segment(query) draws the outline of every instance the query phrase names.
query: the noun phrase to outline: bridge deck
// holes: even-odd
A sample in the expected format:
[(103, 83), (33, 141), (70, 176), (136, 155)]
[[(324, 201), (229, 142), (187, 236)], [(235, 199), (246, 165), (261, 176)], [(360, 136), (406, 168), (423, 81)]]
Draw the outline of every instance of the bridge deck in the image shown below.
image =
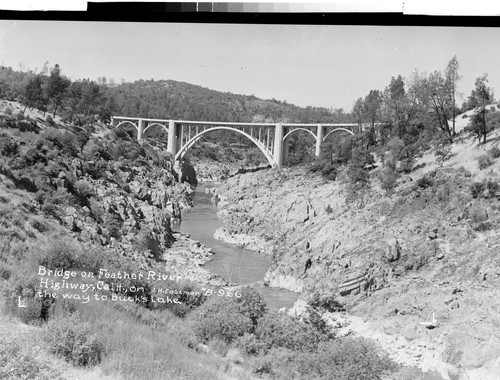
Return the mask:
[[(278, 123), (262, 123), (240, 122), (221, 122), (203, 121), (181, 120), (175, 120), (174, 118), (173, 122), (177, 124), (198, 125), (205, 125), (228, 126), (257, 126), (274, 127)], [(324, 127), (356, 127), (359, 125), (356, 123), (319, 123), (315, 124), (301, 123), (280, 123), (284, 127), (308, 127), (320, 125)], [(113, 119), (120, 120), (140, 120), (148, 122), (167, 123), (171, 120), (169, 119), (159, 119), (147, 118), (133, 117), (113, 116)]]

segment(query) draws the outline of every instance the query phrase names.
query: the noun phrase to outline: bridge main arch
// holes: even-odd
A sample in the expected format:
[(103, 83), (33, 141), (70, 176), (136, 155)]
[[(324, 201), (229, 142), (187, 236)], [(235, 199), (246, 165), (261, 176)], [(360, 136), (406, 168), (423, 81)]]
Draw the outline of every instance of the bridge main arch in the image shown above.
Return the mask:
[(266, 148), (262, 142), (255, 138), (251, 135), (239, 129), (229, 127), (225, 126), (216, 126), (202, 131), (193, 137), (183, 146), (179, 150), (175, 155), (175, 160), (183, 158), (190, 148), (191, 148), (200, 140), (206, 135), (211, 132), (219, 130), (226, 130), (235, 132), (240, 134), (244, 136), (252, 142), (264, 155), (271, 166), (275, 165), (271, 152)]

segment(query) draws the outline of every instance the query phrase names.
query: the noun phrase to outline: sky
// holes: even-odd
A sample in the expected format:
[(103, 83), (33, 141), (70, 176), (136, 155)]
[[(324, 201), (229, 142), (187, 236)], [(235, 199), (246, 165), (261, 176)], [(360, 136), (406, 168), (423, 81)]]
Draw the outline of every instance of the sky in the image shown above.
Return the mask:
[(328, 25), (267, 25), (243, 24), (151, 23), (0, 20), (0, 65), (9, 66), (16, 70), (40, 69), (47, 60), (50, 68), (58, 62), (64, 75), (73, 80), (87, 78), (95, 80), (99, 77), (113, 78), (116, 82), (143, 79), (170, 79), (199, 85), (216, 90), (255, 96), (266, 99), (274, 98), (301, 106), (319, 106), (350, 111), (357, 98), (364, 97), (373, 89), (384, 90), (393, 76), (409, 77), (414, 69), (428, 74), (436, 70), (443, 70), (455, 54), (460, 64), (459, 73), (462, 77), (458, 89), (465, 99), (473, 89), (475, 78), (488, 72), (489, 86), (500, 93), (500, 29), (481, 27), (344, 26)]

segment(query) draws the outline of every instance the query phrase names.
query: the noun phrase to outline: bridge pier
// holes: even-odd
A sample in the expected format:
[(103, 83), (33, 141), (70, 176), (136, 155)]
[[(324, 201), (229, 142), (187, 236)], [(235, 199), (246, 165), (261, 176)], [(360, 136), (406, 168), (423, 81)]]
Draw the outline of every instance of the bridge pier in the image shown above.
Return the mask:
[(169, 130), (168, 134), (167, 151), (175, 157), (177, 151), (176, 130), (176, 126), (174, 120), (169, 120)]
[(285, 163), (288, 157), (289, 153), (289, 140), (288, 138), (283, 141), (283, 158), (282, 160), (283, 164)]
[(145, 126), (145, 122), (143, 119), (139, 119), (138, 122), (137, 132), (139, 133), (137, 135), (137, 139), (140, 143), (143, 137), (143, 133)]
[(283, 126), (281, 123), (277, 123), (276, 126), (275, 130), (274, 147), (274, 161), (275, 167), (280, 168), (282, 167), (283, 161)]
[(321, 145), (323, 140), (324, 134), (324, 132), (322, 124), (318, 124), (317, 128), (316, 141), (315, 156), (318, 157), (320, 156), (321, 150)]

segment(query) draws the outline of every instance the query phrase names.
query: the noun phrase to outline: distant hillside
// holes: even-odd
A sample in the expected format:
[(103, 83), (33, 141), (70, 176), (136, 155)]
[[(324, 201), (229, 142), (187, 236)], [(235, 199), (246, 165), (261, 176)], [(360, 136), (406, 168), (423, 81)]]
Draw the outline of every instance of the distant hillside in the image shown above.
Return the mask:
[(12, 101), (18, 100), (29, 109), (34, 107), (61, 117), (63, 121), (74, 122), (76, 118), (99, 116), (102, 121), (109, 121), (110, 115), (121, 115), (138, 117), (187, 119), (191, 120), (230, 121), (302, 122), (306, 123), (350, 122), (354, 120), (350, 113), (344, 113), (342, 109), (332, 111), (322, 107), (298, 107), (285, 101), (260, 99), (252, 95), (241, 95), (217, 91), (192, 84), (170, 80), (139, 80), (132, 83), (115, 84), (113, 81), (107, 82), (103, 76), (97, 82), (89, 79), (80, 79), (72, 81), (64, 75), (59, 65), (55, 65), (50, 71), (46, 70), (40, 73), (16, 71), (9, 67), (0, 66), (0, 99)]
[(217, 91), (188, 83), (169, 80), (156, 81), (152, 80), (140, 80), (132, 83), (125, 83), (113, 88), (107, 88), (105, 93), (110, 110), (114, 113), (130, 116), (137, 116), (159, 118), (170, 118), (194, 120), (254, 122), (262, 121), (273, 122), (302, 122), (306, 123), (321, 122), (352, 122), (352, 115), (341, 112), (334, 113), (323, 107), (299, 107), (277, 99), (266, 100), (258, 98), (252, 95), (241, 95)]

